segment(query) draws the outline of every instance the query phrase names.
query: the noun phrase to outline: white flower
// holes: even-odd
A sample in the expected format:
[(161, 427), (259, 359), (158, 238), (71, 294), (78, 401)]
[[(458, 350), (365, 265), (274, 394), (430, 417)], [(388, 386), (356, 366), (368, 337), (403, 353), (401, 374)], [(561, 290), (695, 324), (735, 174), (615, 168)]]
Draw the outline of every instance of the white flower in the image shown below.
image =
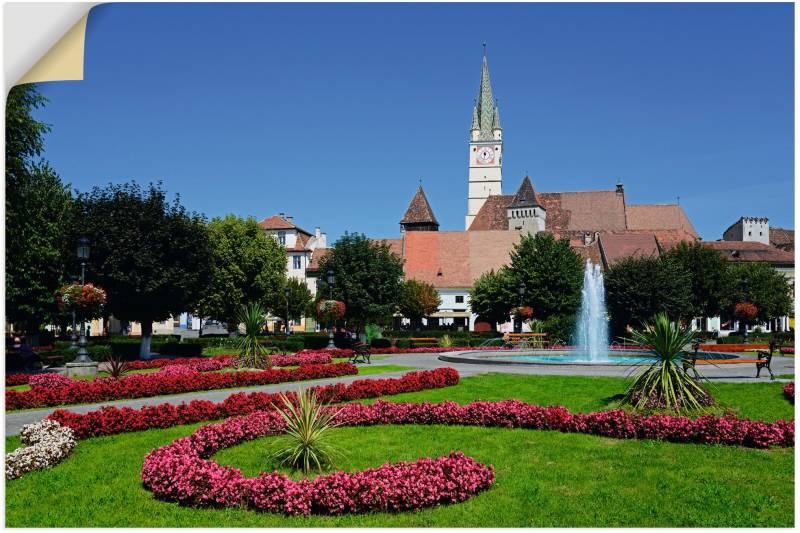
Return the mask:
[(34, 470), (39, 470), (51, 467), (65, 459), (76, 445), (73, 430), (60, 424), (55, 421), (46, 419), (36, 423), (25, 425), (20, 432), (22, 443), (26, 445), (6, 454), (6, 480), (14, 479)]

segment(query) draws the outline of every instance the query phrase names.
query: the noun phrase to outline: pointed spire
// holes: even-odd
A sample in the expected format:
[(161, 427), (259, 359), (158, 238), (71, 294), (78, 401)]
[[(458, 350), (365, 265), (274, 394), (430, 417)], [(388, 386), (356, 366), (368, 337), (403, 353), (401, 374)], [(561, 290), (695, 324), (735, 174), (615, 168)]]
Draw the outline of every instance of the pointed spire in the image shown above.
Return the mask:
[(499, 117), (495, 119), (496, 111), (497, 111), (494, 98), (489, 74), (488, 61), (485, 51), (485, 42), (480, 85), (477, 100), (477, 104), (473, 111), (473, 124), (477, 115), (477, 120), (478, 128), (472, 128), (480, 130), (478, 140), (493, 140), (492, 130), (495, 123), (499, 124)]
[(420, 230), (437, 231), (439, 224), (432, 210), (424, 192), (422, 185), (419, 186), (409, 205), (403, 218), (400, 223), (404, 230)]
[(530, 207), (542, 207), (532, 185), (530, 178), (526, 175), (523, 180), (521, 185), (508, 207), (509, 209), (513, 208)]
[(492, 129), (495, 130), (502, 129), (500, 124), (499, 107), (497, 100), (495, 102), (494, 113)]
[(472, 131), (480, 129), (477, 104), (476, 103), (473, 107), (472, 122), (470, 130)]

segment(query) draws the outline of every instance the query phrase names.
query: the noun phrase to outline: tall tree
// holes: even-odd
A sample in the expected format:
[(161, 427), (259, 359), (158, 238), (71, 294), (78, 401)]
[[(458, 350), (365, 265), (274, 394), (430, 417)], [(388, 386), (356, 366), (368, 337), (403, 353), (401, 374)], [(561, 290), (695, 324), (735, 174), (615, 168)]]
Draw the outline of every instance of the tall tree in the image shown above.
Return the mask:
[(90, 264), (87, 277), (108, 291), (108, 311), (117, 318), (126, 321), (141, 322), (142, 334), (140, 353), (141, 358), (149, 358), (152, 324), (182, 312), (196, 309), (202, 292), (210, 281), (211, 248), (204, 219), (200, 215), (187, 212), (177, 197), (170, 203), (160, 185), (151, 184), (145, 189), (133, 182), (117, 185), (111, 184), (104, 188), (94, 187), (92, 191), (79, 196), (80, 215), (77, 221), (80, 230), (89, 237), (91, 244)]
[(333, 288), (334, 298), (345, 302), (346, 308), (345, 320), (358, 331), (361, 331), (366, 323), (386, 324), (390, 321), (399, 301), (403, 272), (402, 261), (384, 241), (372, 241), (362, 234), (345, 234), (335, 244), (334, 248), (320, 260), (320, 288), (317, 293), (326, 298), (328, 294), (325, 277), (328, 270), (333, 270), (335, 277)]
[(735, 263), (730, 265), (731, 275), (731, 280), (728, 286), (727, 306), (723, 313), (724, 318), (732, 318), (734, 314), (734, 306), (741, 302), (750, 302), (755, 304), (758, 312), (757, 319), (763, 323), (779, 317), (789, 315), (793, 309), (793, 286), (785, 276), (766, 263)]
[(441, 299), (438, 292), (432, 284), (426, 282), (413, 279), (408, 279), (403, 282), (400, 293), (400, 297), (398, 307), (400, 313), (411, 321), (412, 327), (419, 328), (422, 318), (436, 312), (441, 304)]
[[(579, 307), (583, 272), (583, 265), (580, 256), (571, 248), (567, 239), (556, 240), (551, 234), (538, 233), (534, 235), (526, 234), (511, 252), (508, 273), (514, 292), (521, 283), (525, 289), (521, 304), (533, 307), (534, 318), (544, 320), (552, 316), (574, 315)], [(513, 299), (507, 302), (509, 309), (520, 304), (520, 296), (516, 294)]]
[(285, 326), (288, 333), (288, 321), (293, 320), (299, 320), (310, 313), (311, 304), (313, 297), (305, 280), (292, 277), (285, 278), (283, 288), (278, 293), (277, 297), (272, 302), (270, 308), (273, 315), (283, 317), (285, 321)]
[(244, 305), (257, 303), (266, 308), (271, 308), (272, 303), (282, 299), (287, 263), (285, 249), (273, 238), (268, 236), (253, 218), (243, 219), (233, 215), (212, 219), (208, 224), (208, 234), (212, 252), (210, 283), (204, 289), (197, 309), (201, 316), (215, 319), (227, 324), (230, 332), (236, 329), (240, 312)]
[(481, 275), (475, 282), (469, 292), (471, 311), (482, 320), (488, 321), (493, 332), (497, 330), (497, 323), (503, 323), (509, 320), (510, 316), (509, 312), (518, 298), (511, 286), (512, 284), (507, 268), (503, 268), (498, 271), (491, 270)]
[(614, 332), (618, 335), (624, 335), (627, 326), (638, 326), (643, 322), (648, 321), (659, 312), (665, 312), (670, 319), (676, 320), (689, 315), (692, 307), (691, 294), (691, 276), (678, 262), (665, 260), (658, 257), (628, 257), (611, 266), (604, 274), (608, 310), (611, 316)]
[(688, 313), (680, 318), (689, 319), (700, 317), (712, 317), (720, 315), (727, 305), (728, 289), (731, 283), (731, 277), (728, 263), (718, 251), (703, 245), (698, 242), (690, 243), (683, 241), (663, 256), (664, 260), (676, 262), (681, 268), (689, 274), (691, 303)]
[(49, 126), (34, 119), (31, 112), (45, 105), (46, 101), (33, 84), (12, 87), (7, 99), (6, 109), (6, 316), (8, 321), (20, 326), (29, 334), (34, 333), (47, 318), (53, 318), (57, 311), (53, 294), (64, 281), (65, 259), (71, 251), (74, 255), (73, 242), (66, 248), (65, 230), (68, 226), (72, 199), (69, 189), (43, 158), (44, 136), (49, 130)]

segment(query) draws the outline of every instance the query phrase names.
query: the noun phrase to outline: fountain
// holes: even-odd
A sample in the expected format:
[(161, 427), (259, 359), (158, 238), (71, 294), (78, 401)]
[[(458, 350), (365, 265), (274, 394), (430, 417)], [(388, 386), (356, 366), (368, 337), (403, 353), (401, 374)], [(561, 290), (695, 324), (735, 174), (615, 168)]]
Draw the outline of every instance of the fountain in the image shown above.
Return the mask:
[(608, 320), (606, 310), (604, 281), (600, 265), (593, 265), (591, 260), (587, 260), (584, 275), (581, 299), (581, 305), (578, 313), (575, 334), (576, 344), (587, 354), (590, 362), (608, 362), (608, 347), (609, 345)]

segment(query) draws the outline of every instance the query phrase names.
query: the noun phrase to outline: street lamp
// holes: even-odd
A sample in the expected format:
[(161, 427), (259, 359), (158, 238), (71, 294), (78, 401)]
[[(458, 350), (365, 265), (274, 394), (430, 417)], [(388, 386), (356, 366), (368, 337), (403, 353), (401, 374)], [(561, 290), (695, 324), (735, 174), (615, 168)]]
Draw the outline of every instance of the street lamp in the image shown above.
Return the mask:
[[(334, 271), (331, 269), (327, 269), (327, 283), (329, 291), (329, 299), (333, 301), (333, 287), (335, 280)], [(331, 323), (329, 330), (329, 342), (327, 346), (328, 349), (335, 349), (334, 337), (333, 328), (333, 323)]]
[[(76, 314), (74, 307), (73, 306), (72, 313), (72, 332), (70, 337), (71, 341), (70, 348), (77, 348), (77, 343), (78, 339), (77, 335)], [(69, 275), (71, 283), (76, 283), (79, 279), (77, 275)]]
[[(524, 299), (525, 290), (525, 286), (523, 282), (519, 282), (517, 289), (519, 296), (519, 307), (522, 307)], [(515, 317), (515, 333), (522, 333), (522, 319), (519, 317)]]
[(287, 335), (290, 334), (289, 327), (289, 296), (290, 290), (288, 286), (284, 288), (284, 292), (286, 309), (286, 315), (285, 330)]
[[(749, 302), (749, 283), (747, 278), (742, 280), (742, 290), (744, 294), (744, 302)], [(748, 344), (748, 339), (747, 322), (743, 320), (743, 344)]]
[[(77, 256), (81, 263), (81, 285), (85, 286), (85, 269), (86, 261), (89, 259), (90, 253), (89, 239), (84, 235), (78, 239), (77, 250)], [(87, 349), (87, 342), (85, 332), (85, 325), (84, 316), (81, 316), (80, 331), (80, 335), (78, 343), (78, 352), (76, 356), (75, 362), (82, 363), (87, 363), (91, 362)]]

